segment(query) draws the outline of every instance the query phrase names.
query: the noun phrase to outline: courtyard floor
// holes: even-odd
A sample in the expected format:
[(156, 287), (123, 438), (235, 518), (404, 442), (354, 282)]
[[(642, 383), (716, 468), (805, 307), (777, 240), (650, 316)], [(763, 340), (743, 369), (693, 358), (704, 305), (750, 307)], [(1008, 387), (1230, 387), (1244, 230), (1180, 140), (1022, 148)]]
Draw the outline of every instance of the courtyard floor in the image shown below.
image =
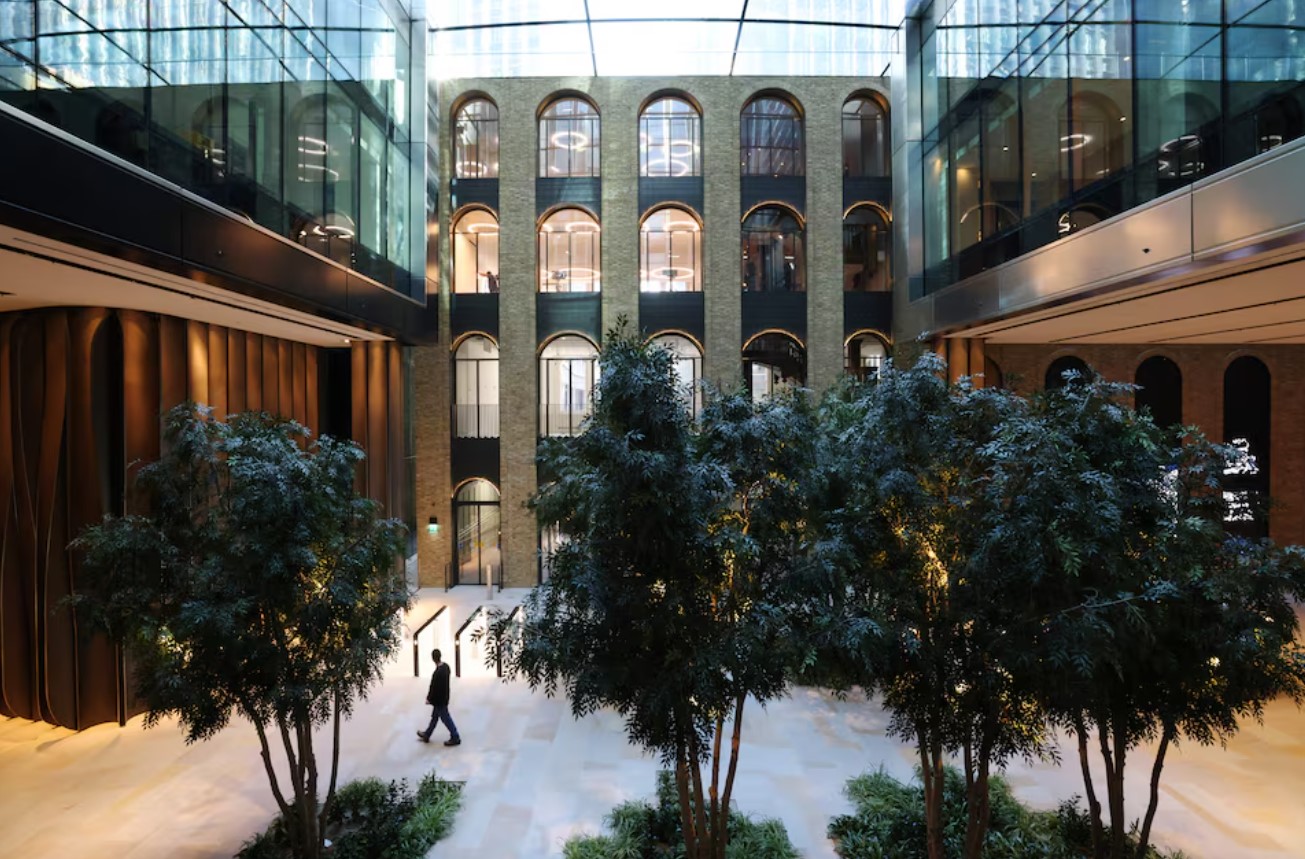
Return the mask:
[[(423, 702), (431, 670), (428, 651), (438, 645), (452, 662), (452, 633), (479, 604), (511, 607), (525, 591), (498, 592), (490, 604), (482, 588), (422, 591), (407, 628), (415, 628), (443, 604), (448, 609), (419, 639), (422, 677), (412, 675), (412, 647), (406, 646), (380, 685), (343, 728), (341, 782), (364, 776), (417, 779), (430, 770), (468, 785), (454, 832), (429, 855), (477, 859), (526, 859), (559, 856), (562, 842), (573, 833), (599, 830), (603, 814), (617, 802), (651, 795), (658, 762), (626, 744), (620, 719), (605, 711), (576, 722), (562, 700), (551, 700), (519, 683), (504, 684), (482, 668), (475, 648), (464, 643), (463, 676), (453, 681), (451, 712), (464, 739), (461, 748), (419, 744), (414, 735), (430, 715)], [(267, 825), (273, 805), (251, 726), (237, 721), (212, 740), (188, 747), (172, 721), (146, 731), (139, 716), (124, 728), (104, 724), (79, 733), (17, 719), (0, 719), (0, 856), (148, 859), (231, 856), (244, 839)], [(1269, 707), (1264, 726), (1247, 725), (1226, 749), (1184, 746), (1168, 754), (1156, 827), (1158, 842), (1201, 859), (1275, 859), (1305, 856), (1305, 716), (1287, 701)], [(764, 709), (749, 705), (736, 788), (737, 806), (747, 813), (780, 817), (804, 857), (826, 859), (834, 855), (824, 831), (830, 816), (849, 809), (840, 789), (848, 777), (878, 768), (909, 778), (914, 760), (910, 749), (885, 735), (887, 715), (862, 699), (839, 700), (822, 692), (802, 689)], [(1063, 766), (1015, 764), (1007, 773), (1018, 794), (1036, 806), (1049, 807), (1082, 790), (1072, 747), (1062, 747)], [(1150, 750), (1133, 758), (1129, 777), (1130, 815), (1141, 816)]]

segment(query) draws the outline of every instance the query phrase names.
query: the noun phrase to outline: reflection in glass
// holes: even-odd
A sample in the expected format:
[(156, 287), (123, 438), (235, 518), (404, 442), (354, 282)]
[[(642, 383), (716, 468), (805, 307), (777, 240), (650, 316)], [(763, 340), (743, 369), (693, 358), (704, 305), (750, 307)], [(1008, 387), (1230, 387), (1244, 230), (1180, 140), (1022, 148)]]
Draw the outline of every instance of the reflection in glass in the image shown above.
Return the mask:
[(587, 101), (576, 98), (563, 98), (549, 104), (542, 114), (539, 123), (539, 176), (545, 178), (576, 177), (598, 177), (600, 173), (600, 121), (596, 108)]
[(703, 354), (695, 343), (687, 337), (676, 334), (664, 334), (653, 339), (653, 344), (666, 350), (671, 354), (677, 382), (677, 390), (691, 416), (695, 416), (700, 413), (703, 405), (703, 394), (701, 385)]
[(874, 332), (861, 332), (849, 339), (845, 347), (845, 370), (847, 374), (861, 381), (877, 378), (884, 363), (888, 356), (888, 350), (885, 341)]
[(743, 352), (745, 375), (754, 402), (760, 402), (786, 386), (800, 386), (805, 384), (806, 356), (804, 348), (790, 335), (778, 332), (757, 335), (745, 345)]
[(887, 177), (891, 175), (890, 162), (889, 128), (886, 111), (878, 99), (869, 97), (855, 97), (844, 104), (842, 117), (843, 176), (855, 178), (866, 177)]
[(881, 292), (891, 290), (890, 235), (887, 224), (881, 212), (875, 206), (863, 205), (855, 208), (845, 217), (843, 229), (843, 286), (845, 291)]
[(454, 360), (455, 438), (499, 438), (499, 353), (497, 345), (487, 337), (476, 335), (467, 338), (457, 347)]
[(639, 136), (640, 175), (648, 177), (680, 177), (701, 175), (701, 120), (696, 108), (682, 98), (666, 97), (650, 103), (641, 114)]
[(493, 213), (482, 209), (470, 209), (455, 220), (453, 248), (454, 293), (499, 293), (499, 224)]
[(597, 348), (587, 339), (573, 335), (563, 335), (551, 340), (540, 355), (540, 406), (539, 423), (541, 436), (574, 436), (579, 434), (584, 419), (588, 417), (592, 407), (592, 396), (598, 373)]
[(456, 584), (490, 584), (498, 578), (501, 562), (500, 539), (500, 503), (498, 490), (487, 480), (475, 479), (463, 484), (454, 497)]
[(801, 176), (805, 173), (803, 130), (802, 120), (795, 105), (783, 97), (763, 96), (754, 99), (745, 106), (741, 115), (741, 158), (742, 174), (746, 176)]
[(461, 106), (457, 112), (454, 125), (454, 175), (458, 178), (496, 178), (498, 174), (499, 147), (498, 110), (493, 103), (485, 99), (471, 99)]
[(644, 219), (640, 232), (640, 289), (644, 292), (700, 292), (702, 288), (702, 263), (701, 254), (702, 232), (696, 217), (689, 211), (676, 207), (666, 207), (653, 212)]
[(540, 292), (597, 292), (601, 291), (600, 226), (589, 213), (580, 209), (569, 208), (556, 211), (543, 222), (538, 233), (538, 272)]
[(786, 208), (777, 206), (766, 206), (753, 210), (742, 223), (742, 286), (745, 291), (805, 291), (805, 265), (804, 232), (795, 214)]

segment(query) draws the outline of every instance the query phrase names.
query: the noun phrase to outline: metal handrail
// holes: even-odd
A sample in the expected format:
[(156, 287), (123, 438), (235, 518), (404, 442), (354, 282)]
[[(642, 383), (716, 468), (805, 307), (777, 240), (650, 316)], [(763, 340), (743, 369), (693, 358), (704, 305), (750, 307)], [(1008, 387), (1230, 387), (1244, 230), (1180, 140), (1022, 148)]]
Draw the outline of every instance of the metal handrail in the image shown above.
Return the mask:
[(420, 659), (418, 639), (421, 633), (445, 612), (448, 606), (441, 606), (436, 612), (415, 630), (412, 637), (413, 641), (413, 657), (414, 677), (420, 677), (419, 671)]
[(476, 608), (454, 635), (455, 667), (455, 676), (461, 677), (461, 662), (460, 658), (461, 646), (461, 637), (463, 633), (476, 617), (483, 612), (485, 606), (481, 605)]
[[(503, 677), (502, 652), (502, 641), (496, 643), (496, 671), (498, 679)], [(519, 604), (511, 610), (507, 617), (508, 625), (512, 622), (514, 618), (520, 614), (522, 606)]]

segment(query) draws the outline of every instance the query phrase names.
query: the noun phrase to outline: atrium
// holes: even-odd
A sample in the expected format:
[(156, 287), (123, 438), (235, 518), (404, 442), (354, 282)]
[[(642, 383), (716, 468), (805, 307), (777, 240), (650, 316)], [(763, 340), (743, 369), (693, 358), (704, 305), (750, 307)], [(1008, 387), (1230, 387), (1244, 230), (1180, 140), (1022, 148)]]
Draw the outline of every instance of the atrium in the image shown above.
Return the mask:
[[(406, 527), (402, 563), (415, 602), (399, 618), (400, 649), (344, 725), (344, 778), (441, 776), (465, 783), (463, 807), (441, 851), (494, 858), (560, 856), (565, 838), (599, 830), (611, 806), (652, 794), (658, 762), (624, 734), (622, 716), (602, 708), (572, 723), (565, 701), (484, 670), (481, 640), (494, 607), (510, 611), (564, 566), (572, 536), (532, 505), (560, 476), (547, 451), (587, 432), (601, 396), (605, 348), (620, 336), (664, 348), (691, 422), (709, 410), (713, 391), (741, 387), (755, 409), (802, 389), (815, 399), (924, 355), (947, 381), (1031, 399), (1092, 375), (1136, 386), (1123, 398), (1163, 428), (1190, 426), (1247, 457), (1226, 479), (1229, 533), (1286, 547), (1305, 544), (1305, 3), (1300, 0), (694, 0), (0, 0), (0, 583), (0, 854), (19, 856), (232, 856), (274, 813), (250, 727), (238, 718), (205, 744), (187, 745), (174, 718), (147, 732), (129, 653), (78, 615), (87, 561), (70, 543), (106, 517), (150, 514), (134, 480), (174, 447), (159, 417), (183, 402), (207, 405), (216, 416), (258, 411), (361, 446), (353, 490)], [(802, 683), (748, 716), (736, 802), (742, 811), (780, 819), (804, 857), (844, 856), (825, 828), (851, 808), (843, 783), (877, 767), (906, 782), (919, 762), (879, 707)], [(1301, 713), (1286, 698), (1247, 712), (1226, 750), (1185, 741), (1171, 753), (1153, 840), (1196, 859), (1300, 857)], [(1055, 763), (1014, 758), (1007, 776), (1019, 801), (1042, 811), (1083, 792), (1071, 730), (1058, 724)], [(434, 647), (464, 654), (452, 681), (463, 749), (412, 748)], [(1148, 754), (1130, 768), (1129, 820), (1145, 815)]]

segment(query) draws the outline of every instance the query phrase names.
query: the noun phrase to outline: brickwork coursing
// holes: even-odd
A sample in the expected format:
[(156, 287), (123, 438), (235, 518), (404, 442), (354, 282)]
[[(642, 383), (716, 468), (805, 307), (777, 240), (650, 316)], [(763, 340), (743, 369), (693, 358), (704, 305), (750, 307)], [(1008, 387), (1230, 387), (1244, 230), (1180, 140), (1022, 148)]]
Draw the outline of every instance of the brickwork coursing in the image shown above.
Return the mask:
[(1197, 425), (1212, 439), (1223, 441), (1223, 375), (1226, 367), (1241, 355), (1251, 355), (1263, 361), (1271, 375), (1271, 404), (1270, 493), (1275, 503), (1270, 515), (1270, 535), (1280, 543), (1305, 543), (1305, 434), (1300, 430), (1305, 423), (1305, 349), (1297, 345), (1263, 346), (1210, 345), (1188, 346), (1140, 344), (1062, 346), (1052, 345), (985, 345), (986, 356), (998, 363), (1007, 385), (1022, 392), (1042, 387), (1049, 363), (1064, 355), (1076, 355), (1107, 379), (1132, 382), (1139, 364), (1157, 354), (1173, 359), (1182, 372), (1183, 423)]
[[(711, 77), (707, 78), (527, 78), (448, 81), (441, 85), (441, 190), (439, 236), (441, 267), (441, 344), (450, 344), (448, 292), (451, 281), (449, 169), (452, 108), (468, 93), (481, 93), (494, 100), (499, 109), (500, 291), (500, 452), (502, 541), (505, 577), (508, 586), (526, 586), (536, 582), (538, 530), (525, 504), (537, 484), (534, 461), (537, 433), (536, 240), (537, 111), (553, 95), (570, 91), (592, 98), (602, 118), (602, 307), (604, 328), (622, 314), (638, 325), (638, 111), (651, 95), (667, 91), (685, 92), (702, 107), (704, 195), (704, 377), (727, 385), (741, 380), (739, 113), (755, 93), (774, 89), (791, 94), (803, 109), (807, 150), (807, 335), (809, 384), (819, 390), (835, 380), (843, 365), (841, 106), (851, 94), (861, 91), (888, 92), (881, 79)], [(451, 353), (448, 345), (419, 350), (415, 360), (418, 521), (434, 514), (449, 524), (436, 538), (424, 533), (419, 540), (422, 584), (443, 586), (446, 566), (452, 562), (454, 537), (449, 462)]]

